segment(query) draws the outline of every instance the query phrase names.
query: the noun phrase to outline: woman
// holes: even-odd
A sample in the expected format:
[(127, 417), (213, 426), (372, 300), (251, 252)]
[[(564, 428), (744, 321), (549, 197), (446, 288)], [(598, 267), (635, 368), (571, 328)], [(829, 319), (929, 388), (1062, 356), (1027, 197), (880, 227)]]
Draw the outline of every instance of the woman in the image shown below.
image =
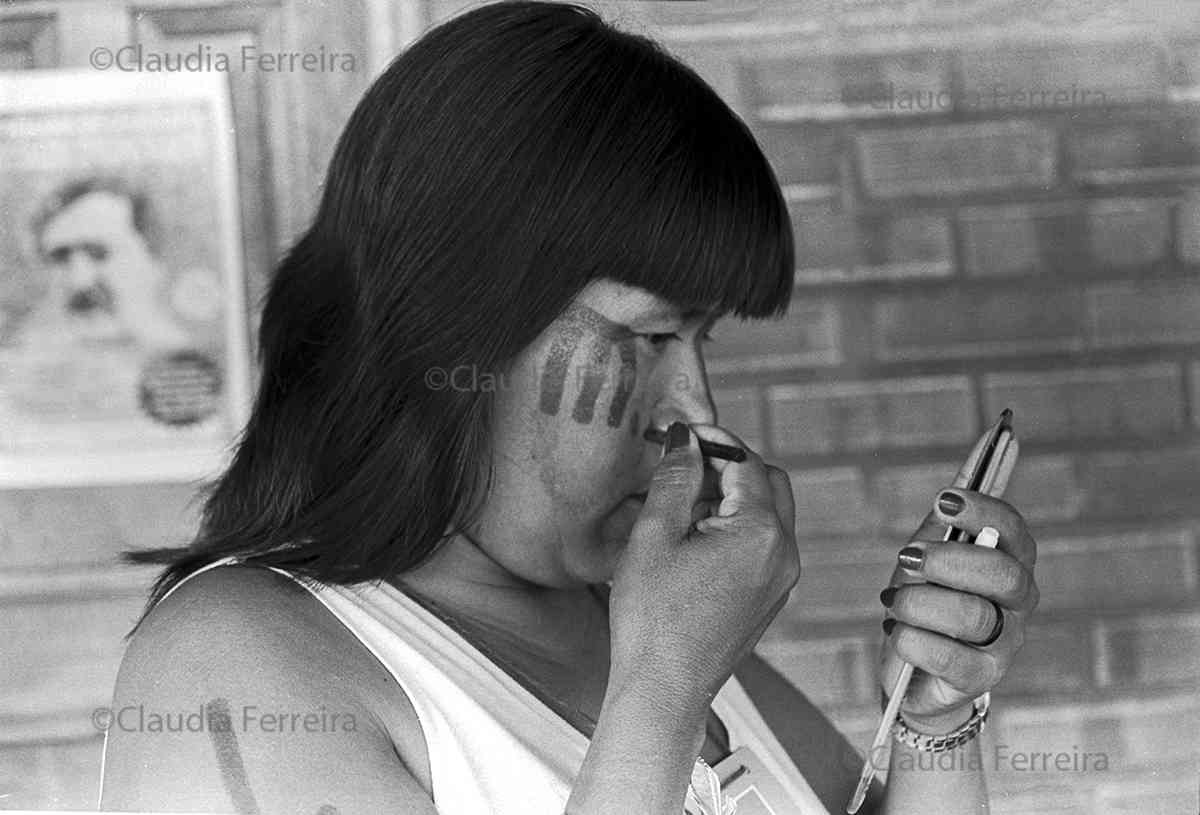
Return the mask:
[[(691, 777), (743, 747), (754, 750), (785, 812), (840, 811), (853, 788), (861, 760), (812, 704), (750, 652), (787, 597), (800, 574), (788, 477), (751, 451), (742, 463), (701, 457), (699, 438), (746, 447), (716, 422), (701, 354), (706, 333), (718, 316), (765, 317), (781, 313), (791, 297), (792, 230), (777, 181), (746, 127), (699, 77), (644, 38), (612, 29), (585, 7), (509, 1), (476, 9), (432, 30), (394, 62), (365, 95), (341, 136), (314, 223), (279, 266), (263, 309), (261, 389), (233, 461), (206, 499), (200, 533), (187, 549), (137, 553), (135, 560), (168, 564), (129, 645), (114, 692), (115, 725), (107, 731), (102, 808), (259, 812), (670, 813), (706, 806)], [(929, 550), (922, 571), (941, 586), (904, 586), (890, 602), (897, 623), (886, 646), (880, 683), (889, 688), (903, 656), (923, 670), (902, 711), (913, 730), (937, 735), (972, 718), (972, 701), (1004, 675), (1033, 602), (1032, 542), (1019, 514), (1000, 502), (958, 489), (957, 526), (1001, 530), (1000, 551)], [(978, 811), (985, 790), (979, 769), (949, 773), (894, 770), (885, 790), (878, 781), (864, 811)], [(664, 446), (643, 439), (649, 428), (668, 431)], [(935, 510), (922, 537), (951, 516)], [(982, 649), (1000, 620), (1006, 606), (1001, 638)]]

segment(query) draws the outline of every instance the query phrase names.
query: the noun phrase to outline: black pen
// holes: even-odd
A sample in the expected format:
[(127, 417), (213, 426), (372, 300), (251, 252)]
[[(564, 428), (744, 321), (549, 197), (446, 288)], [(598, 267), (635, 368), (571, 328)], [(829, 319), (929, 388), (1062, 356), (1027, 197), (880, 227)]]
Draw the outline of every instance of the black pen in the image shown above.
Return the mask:
[[(740, 447), (705, 440), (701, 438), (699, 442), (701, 456), (737, 462), (746, 461), (746, 450)], [(642, 436), (648, 441), (655, 442), (661, 444), (665, 443), (666, 431), (649, 426)]]

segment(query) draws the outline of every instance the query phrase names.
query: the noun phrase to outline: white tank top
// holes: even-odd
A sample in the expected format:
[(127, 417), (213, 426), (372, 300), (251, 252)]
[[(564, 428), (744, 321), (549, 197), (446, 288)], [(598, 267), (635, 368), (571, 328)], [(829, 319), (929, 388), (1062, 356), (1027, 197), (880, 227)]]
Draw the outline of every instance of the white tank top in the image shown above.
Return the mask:
[[(419, 719), (427, 745), (435, 806), (440, 815), (562, 815), (590, 741), (444, 622), (404, 593), (386, 582), (311, 586), (297, 580), (330, 610), (386, 668), (407, 695)], [(712, 709), (726, 726), (731, 751), (745, 744), (754, 750), (791, 800), (788, 808), (777, 815), (830, 815), (765, 723), (737, 678), (732, 676), (713, 699)], [(236, 562), (231, 556), (194, 571), (188, 578), (218, 566)], [(284, 570), (273, 568), (279, 574), (296, 579)], [(180, 580), (164, 598), (183, 584)]]

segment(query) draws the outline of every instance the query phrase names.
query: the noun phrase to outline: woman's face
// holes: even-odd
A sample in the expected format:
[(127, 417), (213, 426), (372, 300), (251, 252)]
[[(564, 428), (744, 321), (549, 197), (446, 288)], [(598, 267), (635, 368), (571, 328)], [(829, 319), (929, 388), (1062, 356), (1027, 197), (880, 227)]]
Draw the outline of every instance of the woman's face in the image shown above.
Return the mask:
[(496, 387), (493, 487), (474, 533), (477, 543), (489, 556), (514, 575), (542, 585), (558, 587), (609, 580), (639, 511), (662, 446), (643, 439), (647, 427), (666, 428), (673, 420), (713, 424), (716, 419), (702, 357), (702, 343), (716, 313), (681, 314), (676, 307), (646, 291), (609, 281), (595, 281), (582, 291), (563, 314), (524, 350)]

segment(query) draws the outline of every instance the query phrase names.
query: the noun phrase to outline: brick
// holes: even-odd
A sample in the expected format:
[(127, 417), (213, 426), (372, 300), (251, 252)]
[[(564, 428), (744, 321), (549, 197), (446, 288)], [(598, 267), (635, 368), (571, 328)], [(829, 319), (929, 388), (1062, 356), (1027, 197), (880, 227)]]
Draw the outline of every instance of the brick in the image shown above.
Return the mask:
[(1026, 626), (1025, 641), (996, 691), (1007, 694), (1071, 691), (1090, 687), (1093, 679), (1093, 660), (1092, 649), (1083, 624), (1078, 622), (1042, 622), (1036, 614)]
[(959, 215), (963, 245), (963, 262), (966, 274), (975, 277), (1068, 273), (1084, 255), (1083, 241), (1085, 221), (1079, 203), (1066, 203), (1034, 205), (1029, 204), (965, 208)]
[(1179, 88), (1200, 87), (1200, 39), (1184, 39), (1174, 41), (1169, 43), (1170, 84)]
[(1101, 437), (1151, 438), (1179, 431), (1184, 426), (1182, 377), (1178, 366), (1168, 363), (1147, 365), (997, 374), (988, 375), (982, 380), (985, 414), (997, 414), (1006, 406), (1012, 407), (1020, 420), (1021, 438), (1033, 440), (1058, 439), (1083, 439)]
[(1088, 292), (1087, 301), (1090, 344), (1096, 347), (1126, 346), (1165, 343), (1187, 343), (1200, 341), (1200, 281), (1139, 281), (1116, 283), (1097, 287)]
[(878, 594), (888, 583), (896, 564), (896, 555), (900, 547), (899, 541), (889, 545), (855, 545), (839, 540), (836, 545), (820, 546), (805, 551), (802, 556), (802, 575), (787, 604), (776, 619), (783, 632), (804, 632), (807, 623), (831, 621), (838, 622), (860, 619), (873, 619), (882, 617)]
[[(825, 711), (833, 725), (844, 735), (860, 756), (865, 756), (869, 750), (879, 719), (880, 710), (876, 701), (868, 706), (844, 707), (834, 707)], [(862, 769), (861, 763), (856, 762), (856, 766), (846, 768), (856, 773)]]
[(764, 440), (762, 413), (762, 401), (758, 390), (754, 388), (740, 389), (713, 389), (712, 396), (717, 413), (717, 420), (720, 425), (729, 429), (755, 450), (763, 450)]
[[(1077, 517), (1085, 499), (1075, 477), (1073, 462), (1066, 456), (1035, 456), (1021, 455), (1004, 495), (1005, 500), (1017, 508), (1028, 523), (1069, 520)], [(962, 462), (947, 461), (938, 463), (886, 467), (876, 474), (872, 481), (882, 527), (897, 534), (908, 535), (915, 531), (932, 507), (936, 494), (951, 483)]]
[(891, 30), (911, 24), (916, 9), (920, 6), (912, 0), (829, 0), (828, 4), (823, 4), (837, 27), (843, 30), (857, 28)]
[(1081, 517), (1099, 520), (1135, 518), (1151, 519), (1193, 516), (1200, 503), (1200, 480), (1195, 475), (1200, 472), (1200, 448), (1185, 447), (1163, 451), (1098, 453), (1081, 457), (1077, 464), (1077, 477), (1086, 500), (1080, 511)]
[(840, 109), (844, 104), (843, 83), (838, 75), (834, 59), (801, 59), (790, 56), (752, 59), (742, 65), (742, 73), (747, 89), (747, 96), (753, 101), (756, 117), (765, 120), (783, 120), (829, 116)]
[(954, 462), (937, 463), (886, 467), (873, 477), (873, 492), (876, 496), (882, 523), (886, 529), (903, 536), (911, 535), (917, 528), (931, 509), (937, 493), (943, 488), (950, 485), (960, 465)]
[(4, 790), (4, 809), (72, 811), (94, 811), (99, 791), (103, 737), (97, 732), (82, 740), (47, 744), (15, 745), (0, 747), (0, 789)]
[(829, 204), (819, 205), (792, 205), (792, 219), (797, 251), (797, 283), (855, 282), (940, 277), (952, 275), (952, 237), (949, 223), (945, 217), (928, 213), (888, 215), (849, 214)]
[(854, 467), (839, 467), (826, 469), (789, 472), (795, 502), (797, 535), (801, 543), (819, 534), (862, 532), (876, 529), (878, 525), (876, 514), (866, 494), (865, 480), (860, 470)]
[(1172, 779), (1169, 773), (1154, 772), (1155, 777), (1141, 782), (1123, 781), (1119, 783), (1103, 786), (1097, 791), (1095, 807), (1092, 811), (1099, 815), (1146, 815), (1150, 813), (1181, 813), (1194, 811), (1197, 806), (1197, 782), (1193, 772), (1187, 771), (1193, 768), (1183, 767), (1181, 772)]
[(1113, 705), (1114, 712), (1121, 717), (1123, 750), (1129, 765), (1160, 766), (1177, 759), (1193, 761), (1200, 752), (1200, 699), (1194, 692), (1183, 695), (1133, 700)]
[(872, 196), (883, 198), (916, 195), (938, 195), (1021, 187), (1043, 187), (1053, 183), (1055, 176), (1055, 137), (1050, 130), (1030, 122), (1009, 122), (933, 125), (924, 127), (860, 132), (856, 138), (864, 188)]
[(1200, 165), (1200, 131), (1196, 122), (1182, 118), (1165, 121), (1143, 120), (1109, 123), (1104, 120), (1079, 121), (1066, 138), (1073, 174), (1077, 179), (1094, 184), (1110, 184), (1145, 181), (1176, 181)]
[(1187, 264), (1200, 264), (1200, 188), (1188, 188), (1178, 203), (1176, 209), (1176, 242), (1179, 258)]
[(860, 233), (858, 220), (852, 212), (846, 212), (830, 202), (810, 204), (793, 204), (789, 207), (795, 242), (797, 279), (819, 280), (825, 276), (848, 275), (851, 268), (861, 263), (863, 237)]
[(1166, 199), (1143, 199), (1139, 200), (1115, 200), (1094, 202), (1088, 208), (1088, 236), (1091, 264), (1077, 264), (1072, 268), (1085, 273), (1093, 269), (1143, 267), (1163, 262), (1167, 255), (1170, 238), (1172, 203)]
[(841, 360), (839, 315), (835, 304), (831, 301), (798, 298), (792, 302), (786, 317), (778, 320), (755, 320), (741, 321), (729, 319), (720, 322), (712, 331), (716, 341), (709, 346), (707, 361), (708, 372), (716, 374), (797, 367), (837, 365)]
[(865, 239), (863, 246), (865, 256), (855, 269), (859, 274), (871, 274), (868, 270), (875, 269), (878, 277), (900, 279), (917, 276), (948, 276), (952, 271), (952, 237), (949, 223), (945, 217), (926, 213), (878, 217), (862, 216), (860, 229)]
[(967, 377), (928, 377), (903, 380), (779, 386), (768, 388), (768, 408), (773, 450), (783, 453), (821, 453), (971, 441), (974, 430), (972, 393)]
[(664, 26), (697, 26), (734, 23), (747, 23), (755, 20), (760, 10), (761, 4), (757, 3), (748, 4), (734, 0), (713, 0), (703, 3), (642, 3), (639, 10), (647, 22)]
[(1097, 675), (1104, 683), (1145, 687), (1165, 683), (1194, 682), (1200, 672), (1200, 614), (1196, 611), (1156, 615), (1146, 614), (1124, 619), (1097, 621), (1098, 658)]
[(1187, 601), (1195, 597), (1197, 580), (1194, 536), (1186, 530), (1174, 530), (1072, 538), (1040, 540), (1036, 570), (1041, 609), (1074, 608), (1117, 608)]
[[(1088, 780), (1088, 775), (1105, 771), (1096, 769), (1103, 754), (1110, 770), (1122, 765), (1121, 721), (1107, 705), (1076, 704), (1027, 706), (1014, 701), (996, 706), (990, 723), (992, 746), (986, 757), (990, 779), (994, 775), (1000, 784), (1011, 787), (1019, 784), (1027, 788), (1041, 783), (1078, 785)], [(1052, 759), (1039, 758), (1044, 753), (1067, 753), (1069, 766), (1082, 768), (1086, 764), (1088, 770), (1057, 770)]]
[(921, 52), (894, 54), (858, 54), (815, 59), (781, 58), (757, 61), (747, 67), (747, 82), (755, 88), (759, 116), (765, 119), (790, 119), (799, 118), (830, 119), (921, 114), (936, 111), (948, 112), (951, 107), (949, 71), (949, 60), (941, 54)]
[(980, 355), (1020, 354), (1053, 351), (1081, 350), (1084, 343), (1083, 297), (1081, 292), (1063, 287), (1043, 290), (1026, 289), (974, 292), (949, 291), (915, 292), (877, 297), (872, 309), (875, 326), (875, 353), (882, 361), (959, 358)]
[[(993, 769), (988, 775), (989, 795), (989, 811), (997, 815), (1094, 815), (1085, 790), (1062, 783), (1053, 784), (1039, 783), (1034, 786), (1022, 774), (1007, 772), (998, 777)], [(1016, 790), (1001, 789), (993, 790), (993, 785), (1006, 783), (1011, 776), (1017, 786)], [(987, 760), (994, 760), (994, 753), (989, 750)], [(1021, 789), (1030, 786), (1034, 789)]]
[(816, 125), (789, 123), (762, 123), (754, 127), (755, 137), (772, 166), (781, 184), (834, 185), (839, 182), (838, 170), (839, 138), (836, 129)]
[[(36, 731), (36, 720), (50, 721), (64, 712), (86, 711), (109, 702), (124, 646), (123, 637), (135, 622), (144, 601), (144, 594), (138, 596), (96, 600), (69, 598), (60, 601), (5, 604), (6, 644), (9, 653), (20, 656), (8, 660), (5, 671), (0, 672), (0, 719), (7, 730), (15, 722), (25, 722)], [(81, 717), (77, 727), (86, 734), (89, 724)]]
[[(1045, 522), (1066, 521), (1080, 517), (1086, 498), (1077, 478), (1074, 462), (1069, 456), (1053, 455), (1032, 456), (1022, 453), (1007, 487), (1004, 498), (1021, 512), (1027, 522), (1033, 524)], [(1023, 423), (1018, 429), (1018, 438), (1023, 432)]]
[(963, 52), (960, 60), (965, 107), (971, 110), (1001, 112), (1016, 115), (1033, 110), (1069, 110), (1074, 108), (1164, 100), (1167, 80), (1160, 48), (1149, 42), (1116, 42), (1068, 48), (1029, 46)]
[(72, 565), (107, 562), (112, 564), (120, 551), (129, 548), (185, 544), (193, 534), (198, 520), (197, 507), (187, 505), (193, 498), (194, 488), (188, 485), (146, 485), (127, 486), (10, 490), (0, 492), (0, 561), (8, 568), (59, 568)]
[(877, 643), (870, 643), (863, 637), (786, 639), (764, 637), (754, 650), (817, 705), (854, 703), (868, 701), (877, 697), (876, 682), (876, 655)]
[(1190, 366), (1191, 400), (1191, 404), (1193, 423), (1200, 428), (1200, 362), (1193, 362)]

